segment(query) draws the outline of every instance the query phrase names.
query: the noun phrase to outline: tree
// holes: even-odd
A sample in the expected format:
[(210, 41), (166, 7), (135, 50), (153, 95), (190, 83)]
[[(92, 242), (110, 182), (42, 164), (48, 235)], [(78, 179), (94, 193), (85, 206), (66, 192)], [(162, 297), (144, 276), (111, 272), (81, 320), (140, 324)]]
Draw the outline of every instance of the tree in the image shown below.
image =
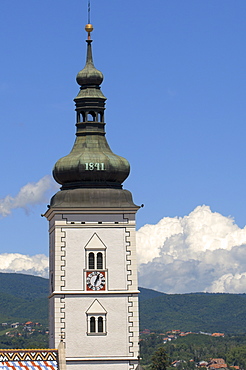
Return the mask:
[(160, 347), (154, 354), (151, 359), (151, 370), (166, 370), (169, 363), (168, 358), (168, 357), (164, 348), (165, 347)]

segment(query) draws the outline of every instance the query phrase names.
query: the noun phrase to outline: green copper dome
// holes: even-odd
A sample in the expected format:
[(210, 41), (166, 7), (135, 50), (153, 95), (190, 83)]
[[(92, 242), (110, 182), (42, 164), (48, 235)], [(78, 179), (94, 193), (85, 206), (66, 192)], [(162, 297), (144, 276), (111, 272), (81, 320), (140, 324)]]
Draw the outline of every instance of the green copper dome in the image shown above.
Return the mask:
[(80, 92), (74, 100), (76, 105), (77, 123), (76, 122), (77, 129), (75, 142), (71, 152), (66, 156), (58, 160), (54, 167), (53, 172), (54, 179), (62, 186), (61, 190), (81, 188), (121, 188), (124, 180), (128, 177), (130, 170), (129, 162), (124, 158), (113, 153), (110, 148), (105, 137), (105, 128), (104, 115), (106, 98), (101, 91), (100, 86), (103, 80), (103, 74), (94, 67), (92, 56), (92, 46), (91, 48), (92, 39), (87, 40), (87, 52), (86, 65), (78, 74), (76, 79), (80, 87)]
[(129, 174), (130, 167), (127, 160), (114, 154), (108, 145), (104, 136), (89, 134), (81, 136), (79, 136), (76, 140), (73, 148), (70, 154), (58, 160), (53, 169), (53, 175), (56, 181), (61, 184), (65, 188), (90, 187), (121, 187), (122, 182), (126, 179)]

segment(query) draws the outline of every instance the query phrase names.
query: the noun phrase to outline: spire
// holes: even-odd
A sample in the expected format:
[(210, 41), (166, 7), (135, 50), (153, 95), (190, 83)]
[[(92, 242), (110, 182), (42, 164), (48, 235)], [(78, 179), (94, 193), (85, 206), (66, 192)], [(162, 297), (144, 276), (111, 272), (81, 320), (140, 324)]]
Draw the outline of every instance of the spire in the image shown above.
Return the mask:
[(80, 86), (80, 91), (75, 99), (76, 111), (77, 116), (76, 121), (77, 130), (75, 143), (70, 154), (58, 160), (54, 167), (53, 172), (54, 179), (62, 186), (61, 190), (77, 189), (84, 188), (98, 188), (121, 189), (123, 181), (128, 177), (130, 169), (128, 161), (124, 158), (113, 153), (110, 148), (105, 137), (105, 128), (104, 115), (106, 98), (101, 91), (100, 85), (103, 80), (103, 74), (95, 68), (92, 55), (92, 41), (90, 35), (93, 29), (93, 25), (89, 24), (85, 28), (88, 33), (87, 44), (87, 54), (85, 67), (77, 74), (77, 82)]
[(85, 29), (88, 33), (88, 37), (86, 41), (87, 43), (87, 51), (86, 64), (84, 68), (77, 74), (77, 79), (76, 77), (77, 83), (82, 87), (80, 88), (84, 89), (90, 86), (94, 86), (95, 89), (100, 87), (99, 86), (103, 80), (103, 73), (96, 69), (93, 63), (92, 50), (92, 46), (91, 44), (92, 42), (90, 34), (93, 30), (93, 26), (91, 24), (87, 24), (85, 28)]

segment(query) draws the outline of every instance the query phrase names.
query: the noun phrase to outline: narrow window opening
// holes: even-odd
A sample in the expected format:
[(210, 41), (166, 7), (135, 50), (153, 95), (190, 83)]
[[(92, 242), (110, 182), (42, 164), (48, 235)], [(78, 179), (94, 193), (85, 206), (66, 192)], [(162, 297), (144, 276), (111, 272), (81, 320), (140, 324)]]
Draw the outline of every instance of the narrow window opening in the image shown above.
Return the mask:
[(102, 317), (98, 317), (98, 333), (103, 333), (103, 318)]
[(100, 122), (103, 122), (104, 118), (104, 116), (102, 112), (99, 113), (99, 118)]
[(54, 285), (53, 276), (53, 272), (51, 272), (51, 280), (50, 278), (51, 284), (51, 292), (55, 291), (54, 290)]
[(77, 112), (77, 123), (84, 122), (85, 122), (85, 112)]
[(93, 252), (90, 252), (89, 255), (89, 269), (94, 269), (95, 267), (95, 257)]
[(91, 333), (95, 333), (95, 317), (91, 317), (90, 320), (90, 331)]
[(103, 254), (100, 252), (98, 252), (97, 255), (97, 269), (103, 269)]

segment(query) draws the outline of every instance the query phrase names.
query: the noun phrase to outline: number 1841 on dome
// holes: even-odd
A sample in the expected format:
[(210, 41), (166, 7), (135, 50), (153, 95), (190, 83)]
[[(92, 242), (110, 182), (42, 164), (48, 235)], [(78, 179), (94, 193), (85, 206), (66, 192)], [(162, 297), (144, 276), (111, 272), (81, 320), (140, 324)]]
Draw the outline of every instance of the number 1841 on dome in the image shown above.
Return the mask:
[(91, 162), (89, 163), (85, 163), (85, 168), (86, 172), (87, 170), (91, 171), (95, 170), (100, 171), (104, 171), (105, 169), (105, 164), (103, 163), (95, 163)]

